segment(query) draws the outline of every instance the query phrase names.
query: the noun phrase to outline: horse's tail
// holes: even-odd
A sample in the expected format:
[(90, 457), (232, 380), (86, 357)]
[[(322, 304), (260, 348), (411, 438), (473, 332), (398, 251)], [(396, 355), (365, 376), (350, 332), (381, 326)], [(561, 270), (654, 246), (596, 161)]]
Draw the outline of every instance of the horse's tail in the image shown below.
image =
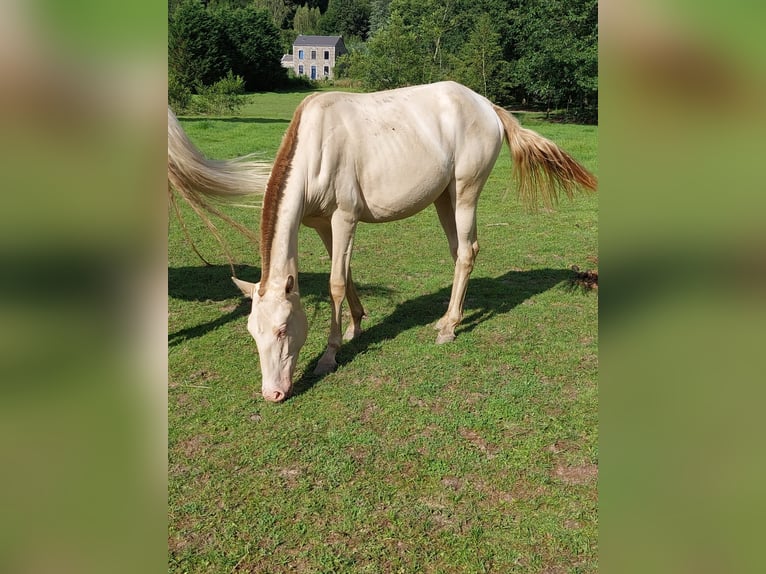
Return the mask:
[(271, 163), (250, 160), (248, 156), (232, 160), (217, 161), (206, 159), (190, 140), (178, 122), (173, 112), (168, 107), (168, 179), (173, 188), (183, 195), (202, 195), (220, 198), (249, 195), (255, 193), (263, 193), (270, 173)]
[(499, 106), (492, 105), (503, 125), (514, 166), (514, 177), (517, 183), (517, 192), (523, 203), (531, 209), (535, 209), (541, 200), (546, 207), (551, 207), (558, 201), (561, 190), (571, 199), (576, 190), (589, 191), (597, 191), (597, 180), (595, 176), (554, 143), (533, 131), (522, 127), (513, 115)]
[[(189, 204), (225, 249), (225, 244), (208, 214), (212, 214), (225, 221), (256, 242), (259, 240), (255, 234), (222, 212), (207, 199), (226, 200), (256, 194), (263, 194), (272, 166), (266, 162), (252, 160), (250, 156), (229, 160), (218, 161), (205, 158), (189, 139), (179, 123), (174, 113), (168, 107), (168, 172), (169, 198), (178, 215), (178, 209), (173, 191)], [(191, 242), (192, 246), (199, 256), (204, 260)]]

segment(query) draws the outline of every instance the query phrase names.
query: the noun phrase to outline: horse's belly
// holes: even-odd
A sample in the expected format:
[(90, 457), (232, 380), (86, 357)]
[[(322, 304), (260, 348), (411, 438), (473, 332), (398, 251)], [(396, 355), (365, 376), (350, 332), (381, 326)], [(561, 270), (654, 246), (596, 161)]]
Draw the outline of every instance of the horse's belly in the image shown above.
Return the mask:
[(378, 190), (372, 193), (364, 193), (364, 208), (361, 215), (360, 220), (369, 223), (392, 221), (407, 218), (423, 210), (433, 203), (446, 188), (446, 183), (426, 189), (410, 189), (406, 190), (390, 188)]
[(359, 182), (363, 199), (364, 208), (360, 220), (371, 223), (397, 220), (409, 217), (423, 210), (433, 203), (445, 190), (451, 178), (451, 172), (448, 165), (443, 165), (439, 162), (438, 168), (426, 169), (422, 166), (418, 169), (401, 169), (393, 168), (385, 174)]

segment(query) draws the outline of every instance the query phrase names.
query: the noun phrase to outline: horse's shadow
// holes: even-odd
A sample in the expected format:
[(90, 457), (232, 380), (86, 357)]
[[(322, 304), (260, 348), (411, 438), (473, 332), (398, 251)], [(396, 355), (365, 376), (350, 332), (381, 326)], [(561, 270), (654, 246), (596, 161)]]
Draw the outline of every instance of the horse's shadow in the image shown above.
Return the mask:
[[(528, 299), (562, 284), (572, 286), (576, 276), (573, 270), (544, 268), (522, 271), (512, 271), (495, 278), (478, 277), (470, 279), (464, 309), (464, 320), (456, 331), (456, 335), (469, 332), (491, 317), (507, 313)], [(395, 309), (380, 322), (363, 331), (359, 337), (343, 345), (336, 358), (340, 366), (349, 363), (355, 357), (411, 328), (430, 325), (440, 318), (446, 310), (451, 292), (450, 286), (434, 292), (411, 299), (397, 305)], [(240, 293), (230, 279), (231, 271), (227, 265), (168, 268), (168, 292), (171, 297), (191, 301), (222, 301), (236, 297)], [(251, 306), (249, 300), (242, 298), (237, 306), (214, 320), (169, 334), (168, 346), (174, 346), (186, 340), (202, 336), (219, 327), (248, 314)], [(328, 299), (328, 273), (301, 273), (299, 278), (305, 309), (318, 308), (317, 302)], [(302, 377), (295, 382), (294, 394), (299, 395), (307, 391), (324, 377), (312, 374), (321, 356), (317, 354), (310, 362)], [(379, 286), (357, 284), (363, 304), (365, 295), (391, 296), (391, 290)], [(237, 277), (256, 282), (260, 275), (260, 269), (249, 266), (236, 266)]]
[[(494, 316), (507, 313), (526, 300), (561, 284), (571, 286), (575, 276), (573, 270), (544, 268), (524, 271), (512, 271), (495, 278), (478, 277), (470, 279), (464, 309), (464, 319), (456, 330), (456, 336), (470, 332), (483, 322)], [(339, 367), (351, 362), (355, 357), (411, 328), (432, 325), (446, 312), (452, 289), (450, 285), (435, 292), (411, 299), (397, 305), (395, 309), (379, 323), (363, 331), (356, 339), (344, 343), (336, 357)], [(313, 371), (321, 357), (321, 352), (313, 358), (302, 377), (295, 382), (294, 395), (303, 394), (325, 376), (314, 375)], [(365, 286), (360, 286), (358, 289), (363, 300)]]

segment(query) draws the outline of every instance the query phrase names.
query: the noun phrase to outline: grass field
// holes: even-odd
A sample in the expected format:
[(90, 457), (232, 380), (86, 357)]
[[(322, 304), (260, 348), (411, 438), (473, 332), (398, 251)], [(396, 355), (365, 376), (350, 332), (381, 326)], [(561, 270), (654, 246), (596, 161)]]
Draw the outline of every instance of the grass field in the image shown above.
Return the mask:
[[(338, 371), (321, 379), (310, 375), (326, 343), (330, 314), (328, 288), (329, 261), (317, 235), (302, 228), (299, 249), (302, 295), (311, 328), (296, 371), (297, 394), (282, 405), (267, 404), (260, 397), (260, 371), (255, 345), (245, 327), (249, 306), (229, 279), (230, 269), (217, 244), (187, 209), (184, 217), (199, 249), (215, 264), (204, 266), (185, 242), (175, 217), (169, 223), (169, 564), (169, 572), (208, 573), (251, 572), (505, 572), (553, 573), (597, 571), (597, 347), (597, 293), (571, 288), (572, 264), (584, 269), (597, 266), (597, 195), (564, 202), (556, 211), (528, 215), (509, 190), (510, 159), (504, 150), (483, 193), (477, 218), (481, 251), (468, 288), (464, 320), (453, 343), (437, 346), (431, 325), (446, 311), (454, 268), (434, 208), (402, 222), (358, 227), (353, 261), (354, 275), (367, 314), (363, 336), (340, 349)], [(228, 158), (259, 150), (272, 159), (294, 109), (305, 93), (257, 94), (237, 119), (180, 118), (190, 137), (211, 158)], [(552, 139), (597, 173), (597, 127), (542, 123), (529, 115), (521, 122)], [(260, 274), (258, 248), (223, 226), (243, 279), (257, 281)], [(257, 231), (259, 209), (228, 207), (226, 212)]]

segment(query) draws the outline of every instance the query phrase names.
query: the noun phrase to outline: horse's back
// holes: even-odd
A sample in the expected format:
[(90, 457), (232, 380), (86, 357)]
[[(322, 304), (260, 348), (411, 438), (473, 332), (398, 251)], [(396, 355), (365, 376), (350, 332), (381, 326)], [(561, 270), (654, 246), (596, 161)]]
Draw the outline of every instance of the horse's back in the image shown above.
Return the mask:
[(497, 117), (488, 101), (462, 85), (452, 82), (432, 84), (366, 94), (331, 92), (316, 95), (304, 106), (302, 122), (305, 138), (302, 152), (308, 160), (309, 195), (315, 196), (333, 188), (340, 203), (345, 199), (363, 204), (361, 218), (370, 221), (382, 221), (406, 217), (428, 206), (445, 190), (451, 181), (474, 178), (491, 170), (502, 143), (502, 133)]

